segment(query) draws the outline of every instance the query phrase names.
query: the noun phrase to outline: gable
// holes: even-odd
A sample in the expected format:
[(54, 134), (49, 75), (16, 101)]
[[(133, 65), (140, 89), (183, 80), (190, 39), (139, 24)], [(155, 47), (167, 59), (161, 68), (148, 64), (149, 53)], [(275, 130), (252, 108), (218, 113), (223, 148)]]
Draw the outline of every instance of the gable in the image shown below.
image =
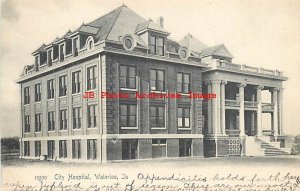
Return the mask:
[(223, 45), (219, 47), (214, 51), (213, 51), (212, 55), (220, 56), (224, 57), (233, 58), (233, 56), (227, 49), (224, 45)]

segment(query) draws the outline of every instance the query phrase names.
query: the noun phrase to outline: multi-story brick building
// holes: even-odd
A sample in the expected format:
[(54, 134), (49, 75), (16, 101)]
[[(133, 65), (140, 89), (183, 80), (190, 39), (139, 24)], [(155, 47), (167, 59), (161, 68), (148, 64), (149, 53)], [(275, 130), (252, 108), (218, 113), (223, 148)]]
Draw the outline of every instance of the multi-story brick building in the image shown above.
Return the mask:
[[(282, 72), (232, 64), (232, 56), (223, 45), (208, 47), (190, 35), (178, 42), (169, 38), (170, 33), (163, 28), (163, 18), (159, 18), (157, 23), (143, 18), (124, 5), (92, 22), (82, 25), (74, 31), (68, 31), (62, 38), (57, 38), (49, 44), (44, 44), (33, 53), (35, 64), (26, 66), (18, 82), (20, 84), (22, 124), (21, 129), (21, 158), (38, 158), (42, 155), (46, 155), (48, 159), (55, 159), (65, 161), (87, 161), (104, 162), (112, 160), (142, 159), (168, 157), (250, 155), (283, 153), (284, 141), (282, 119), (282, 83), (286, 78), (282, 76)], [(175, 93), (181, 98), (136, 98), (136, 93), (143, 94), (160, 93), (164, 94)], [(263, 131), (261, 124), (262, 112), (267, 112), (272, 115), (273, 127), (267, 131)], [(262, 90), (272, 90), (272, 103), (264, 104), (260, 99)], [(217, 96), (211, 99), (189, 98), (189, 93), (213, 93)], [(101, 96), (104, 92), (119, 94), (118, 98)], [(95, 96), (87, 98), (85, 92), (93, 92)]]

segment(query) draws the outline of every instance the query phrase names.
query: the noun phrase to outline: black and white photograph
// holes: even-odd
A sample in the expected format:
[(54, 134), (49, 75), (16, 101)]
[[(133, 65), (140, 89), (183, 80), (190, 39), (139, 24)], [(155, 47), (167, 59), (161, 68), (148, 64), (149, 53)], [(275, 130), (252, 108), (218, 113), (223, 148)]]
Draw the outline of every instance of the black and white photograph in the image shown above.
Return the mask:
[(46, 0), (1, 0), (0, 35), (0, 115), (1, 137), (1, 190), (7, 191), (206, 191), (300, 191), (300, 85), (300, 0), (257, 1), (215, 0), (164, 1), (160, 0)]

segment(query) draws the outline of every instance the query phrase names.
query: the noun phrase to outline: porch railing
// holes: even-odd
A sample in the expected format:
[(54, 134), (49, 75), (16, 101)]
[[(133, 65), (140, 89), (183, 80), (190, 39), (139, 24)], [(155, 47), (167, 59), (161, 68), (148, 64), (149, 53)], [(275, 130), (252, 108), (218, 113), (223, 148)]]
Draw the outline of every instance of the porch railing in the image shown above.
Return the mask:
[(249, 101), (244, 101), (245, 105), (245, 107), (257, 107), (258, 103), (257, 102)]
[(236, 129), (226, 129), (225, 131), (227, 135), (232, 136), (232, 137), (239, 136), (240, 132), (240, 130)]
[(239, 105), (239, 101), (237, 100), (230, 100), (226, 99), (225, 102), (225, 106), (229, 106), (238, 107)]
[(262, 110), (273, 110), (274, 108), (274, 104), (272, 103), (262, 103)]
[(263, 135), (267, 136), (271, 136), (274, 135), (274, 130), (262, 130)]

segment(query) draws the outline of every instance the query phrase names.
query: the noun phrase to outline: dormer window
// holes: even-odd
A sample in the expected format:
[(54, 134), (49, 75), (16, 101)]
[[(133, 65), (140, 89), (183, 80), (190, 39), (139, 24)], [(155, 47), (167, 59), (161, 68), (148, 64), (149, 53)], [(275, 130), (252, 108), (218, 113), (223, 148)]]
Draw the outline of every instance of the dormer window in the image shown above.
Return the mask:
[(154, 54), (163, 56), (164, 54), (164, 38), (159, 36), (154, 35), (150, 35), (149, 42), (150, 50), (150, 54)]
[(66, 42), (66, 55), (72, 54), (72, 40), (71, 39), (67, 39)]
[(47, 57), (47, 53), (45, 52), (41, 52), (40, 55), (40, 61), (39, 65), (41, 66), (46, 64)]
[(52, 66), (52, 50), (51, 48), (48, 52), (48, 58), (47, 56), (48, 59), (47, 60), (48, 66)]
[(53, 60), (57, 60), (59, 55), (59, 49), (58, 45), (53, 45)]
[(39, 56), (35, 56), (35, 70), (38, 71), (39, 71)]
[(78, 56), (79, 42), (78, 36), (77, 38), (74, 38), (73, 41), (73, 55), (74, 57)]
[(65, 55), (64, 54), (64, 50), (65, 44), (61, 44), (60, 47), (60, 51), (59, 58), (62, 63), (64, 60)]

